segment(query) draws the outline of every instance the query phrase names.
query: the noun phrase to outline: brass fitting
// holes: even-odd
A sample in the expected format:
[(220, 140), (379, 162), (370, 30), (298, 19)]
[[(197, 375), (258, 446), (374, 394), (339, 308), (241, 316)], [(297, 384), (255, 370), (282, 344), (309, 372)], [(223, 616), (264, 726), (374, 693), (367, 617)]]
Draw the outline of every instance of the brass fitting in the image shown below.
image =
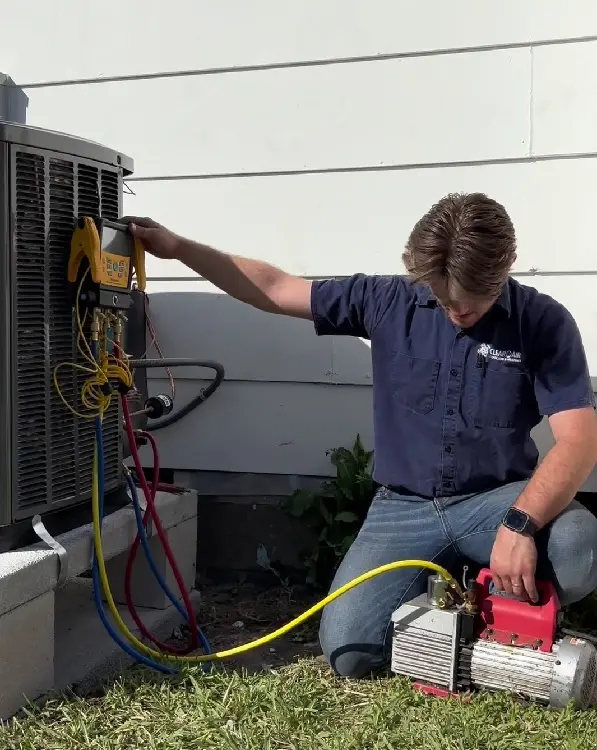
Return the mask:
[(117, 344), (120, 344), (121, 342), (123, 327), (123, 323), (120, 315), (115, 316), (114, 339)]
[(93, 316), (91, 326), (91, 335), (92, 341), (96, 342), (99, 341), (100, 323), (100, 314), (97, 309), (93, 311)]
[(447, 583), (454, 593), (455, 598), (460, 601), (465, 612), (472, 614), (477, 613), (477, 608), (474, 591), (468, 590), (465, 591), (455, 578), (450, 579)]

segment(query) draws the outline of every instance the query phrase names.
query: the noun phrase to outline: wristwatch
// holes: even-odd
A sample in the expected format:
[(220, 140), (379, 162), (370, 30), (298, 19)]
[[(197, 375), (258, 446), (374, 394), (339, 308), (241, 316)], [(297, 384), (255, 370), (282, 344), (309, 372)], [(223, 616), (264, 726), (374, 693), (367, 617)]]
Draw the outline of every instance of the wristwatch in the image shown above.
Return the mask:
[(534, 537), (539, 529), (539, 527), (535, 524), (527, 513), (515, 507), (510, 507), (506, 512), (502, 521), (502, 524), (507, 528), (519, 534)]

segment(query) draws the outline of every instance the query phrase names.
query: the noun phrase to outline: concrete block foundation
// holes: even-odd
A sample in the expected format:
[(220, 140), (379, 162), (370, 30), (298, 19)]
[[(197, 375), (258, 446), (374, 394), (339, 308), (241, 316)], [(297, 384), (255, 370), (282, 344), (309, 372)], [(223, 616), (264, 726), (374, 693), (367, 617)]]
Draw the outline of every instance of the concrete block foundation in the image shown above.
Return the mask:
[[(186, 591), (191, 591), (195, 582), (197, 547), (197, 518), (191, 518), (167, 530), (166, 535), (184, 581)], [(136, 606), (145, 608), (166, 609), (172, 604), (156, 580), (141, 546), (137, 555), (132, 577), (132, 586), (133, 600)], [(124, 588), (125, 572), (128, 554), (121, 554), (109, 561), (106, 566), (109, 578), (113, 583), (111, 587), (114, 600), (121, 605), (126, 603)], [(163, 548), (156, 535), (149, 539), (149, 545), (156, 568), (172, 592), (181, 600), (180, 592)]]
[[(72, 579), (64, 588), (56, 591), (55, 608), (54, 672), (53, 690), (59, 691), (74, 687), (80, 694), (92, 690), (104, 680), (119, 674), (132, 663), (132, 659), (118, 647), (107, 634), (98, 616), (93, 600), (90, 579)], [(138, 613), (147, 627), (161, 640), (168, 639), (184, 619), (174, 607), (170, 606), (166, 609), (138, 608)], [(125, 605), (119, 607), (119, 613), (131, 631), (139, 638), (139, 633)], [(200, 606), (199, 592), (192, 591), (189, 596), (196, 610)]]
[[(81, 577), (90, 567), (93, 544), (92, 526), (86, 525), (56, 538), (67, 551), (69, 559), (67, 583), (57, 589), (59, 566), (58, 557), (42, 543), (25, 549), (0, 554), (0, 720), (9, 718), (27, 703), (49, 693), (76, 685), (80, 688), (117, 673), (133, 661), (112, 640), (104, 628), (95, 610), (90, 579)], [(197, 493), (191, 490), (182, 496), (158, 492), (156, 505), (188, 591), (192, 591), (195, 575), (197, 515)], [(141, 548), (136, 562), (133, 583), (135, 600), (144, 623), (161, 638), (168, 637), (183, 620), (155, 582)], [(126, 507), (107, 517), (103, 526), (104, 551), (111, 588), (116, 601), (123, 601), (124, 575), (127, 553), (136, 534), (135, 516), (131, 507)], [(153, 530), (148, 529), (157, 567), (173, 591), (178, 594), (176, 583)], [(118, 609), (126, 623), (137, 636), (127, 609), (122, 606)], [(198, 594), (194, 591), (190, 596), (197, 606)]]
[(23, 706), (24, 696), (36, 698), (54, 685), (54, 605), (55, 595), (53, 591), (49, 591), (7, 613), (0, 617), (0, 718), (6, 718), (11, 716)]

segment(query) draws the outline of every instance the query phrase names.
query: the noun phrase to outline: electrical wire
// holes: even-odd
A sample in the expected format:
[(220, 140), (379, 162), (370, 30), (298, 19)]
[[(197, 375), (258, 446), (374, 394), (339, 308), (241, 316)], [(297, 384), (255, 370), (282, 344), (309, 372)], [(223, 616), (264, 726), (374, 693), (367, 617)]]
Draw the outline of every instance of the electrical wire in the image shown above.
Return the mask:
[[(164, 360), (165, 358), (162, 351), (157, 337), (157, 333), (153, 324), (149, 309), (149, 296), (144, 293), (144, 306), (147, 328), (150, 334), (151, 340), (150, 346), (153, 345), (157, 352), (160, 359)], [(176, 391), (176, 387), (174, 378), (170, 369), (166, 367), (166, 371), (170, 383), (172, 398), (174, 402)], [(143, 358), (147, 357), (148, 347), (143, 354)]]
[(150, 422), (145, 429), (149, 432), (154, 432), (174, 424), (190, 413), (214, 394), (221, 385), (225, 377), (225, 369), (221, 363), (209, 360), (200, 360), (181, 358), (170, 358), (166, 359), (151, 359), (131, 360), (128, 365), (133, 369), (138, 368), (183, 367), (198, 367), (211, 369), (215, 371), (215, 377), (206, 388), (202, 389), (198, 395), (174, 413), (156, 422)]
[[(86, 365), (68, 361), (57, 364), (53, 372), (54, 386), (60, 398), (69, 411), (78, 418), (92, 420), (103, 410), (107, 410), (111, 404), (111, 394), (110, 381), (115, 380), (129, 388), (133, 385), (133, 376), (127, 364), (108, 353), (107, 340), (107, 330), (114, 324), (121, 325), (116, 315), (95, 312), (92, 328), (98, 328), (94, 333), (99, 334), (99, 327), (103, 328), (102, 340), (92, 341), (91, 348), (87, 341), (84, 331), (84, 322), (88, 314), (87, 310), (82, 321), (79, 306), (79, 300), (82, 286), (89, 269), (83, 275), (77, 291), (76, 303), (74, 308), (77, 326), (77, 347), (79, 354)], [(84, 373), (88, 376), (81, 389), (80, 400), (87, 413), (82, 413), (70, 404), (64, 396), (59, 383), (58, 374), (62, 367), (68, 367), (78, 372)]]
[(77, 325), (77, 349), (86, 365), (70, 362), (61, 362), (54, 368), (53, 375), (53, 379), (56, 392), (68, 410), (78, 418), (89, 419), (94, 419), (97, 413), (86, 414), (82, 414), (70, 404), (64, 396), (59, 383), (58, 374), (63, 367), (69, 367), (76, 371), (85, 373), (89, 375), (96, 375), (99, 369), (99, 365), (97, 361), (99, 353), (96, 349), (96, 357), (93, 353), (84, 334), (84, 322), (87, 318), (88, 312), (86, 311), (82, 321), (79, 308), (79, 303), (82, 287), (91, 269), (88, 267), (82, 276), (77, 289), (75, 306), (74, 307)]
[[(149, 296), (145, 292), (140, 290), (136, 286), (134, 287), (143, 300), (145, 326), (150, 334), (150, 341), (140, 358), (143, 359), (147, 357), (150, 347), (154, 347), (160, 359), (165, 359), (164, 355), (158, 340), (157, 333), (154, 326), (149, 309), (150, 305)], [(170, 368), (166, 367), (166, 372), (170, 385), (172, 401), (175, 401), (176, 391), (176, 384)], [(135, 385), (128, 394), (130, 399), (141, 396), (140, 392)]]

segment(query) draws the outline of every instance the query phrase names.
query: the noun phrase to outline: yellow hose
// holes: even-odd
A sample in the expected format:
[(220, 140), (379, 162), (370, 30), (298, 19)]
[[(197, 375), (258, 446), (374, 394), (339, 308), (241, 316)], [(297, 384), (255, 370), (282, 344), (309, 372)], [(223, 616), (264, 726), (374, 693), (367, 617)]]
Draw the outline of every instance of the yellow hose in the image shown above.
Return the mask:
[(196, 664), (229, 658), (263, 646), (286, 634), (303, 623), (333, 601), (357, 586), (377, 576), (390, 571), (410, 567), (419, 567), (428, 569), (442, 576), (457, 592), (461, 592), (459, 584), (446, 569), (432, 562), (417, 559), (397, 561), (380, 566), (361, 575), (340, 587), (290, 622), (269, 634), (248, 643), (229, 649), (207, 655), (189, 656), (179, 656), (163, 653), (148, 647), (131, 632), (121, 617), (112, 595), (106, 570), (101, 536), (99, 504), (97, 447), (95, 447), (93, 463), (92, 496), (94, 543), (100, 578), (108, 607), (117, 625), (125, 637), (142, 653), (155, 660), (191, 664)]

